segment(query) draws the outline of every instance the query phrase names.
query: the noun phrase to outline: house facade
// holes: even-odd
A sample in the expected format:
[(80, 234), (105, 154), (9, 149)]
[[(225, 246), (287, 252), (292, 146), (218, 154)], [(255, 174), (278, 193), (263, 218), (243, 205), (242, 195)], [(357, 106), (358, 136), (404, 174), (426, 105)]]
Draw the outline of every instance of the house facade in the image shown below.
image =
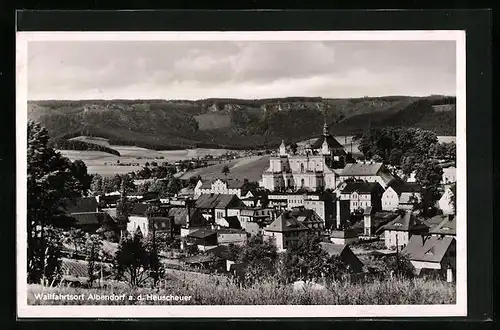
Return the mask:
[(244, 182), (239, 180), (233, 179), (216, 179), (213, 181), (205, 181), (199, 180), (194, 189), (194, 197), (197, 198), (203, 194), (218, 194), (235, 195), (239, 198), (243, 197), (242, 196), (242, 189), (244, 185)]
[[(370, 207), (375, 211), (380, 210), (381, 208), (381, 200), (383, 192), (382, 186), (377, 182), (368, 182), (357, 181), (353, 182), (346, 182), (340, 189), (340, 200), (344, 200), (349, 201), (349, 207), (351, 214), (359, 210), (363, 212), (365, 208)], [(338, 207), (340, 210), (340, 205)]]
[(379, 231), (384, 231), (384, 239), (386, 247), (390, 249), (395, 248), (397, 249), (406, 247), (412, 235), (420, 235), (428, 233), (429, 227), (422, 222), (417, 219), (411, 211), (406, 211), (399, 215), (393, 220), (387, 224), (381, 227)]
[(291, 212), (283, 212), (276, 220), (264, 229), (263, 233), (264, 239), (268, 240), (272, 242), (276, 245), (278, 251), (285, 251), (288, 247), (293, 241), (297, 241), (301, 235), (309, 231), (309, 228), (304, 225), (294, 217), (291, 214)]
[(421, 200), (420, 186), (416, 183), (410, 183), (400, 182), (395, 180), (394, 182), (390, 183), (384, 192), (381, 199), (382, 206), (382, 210), (387, 211), (393, 211), (398, 209), (402, 209), (409, 210), (413, 209), (413, 202)]
[(445, 185), (455, 183), (456, 181), (456, 167), (452, 166), (444, 168), (443, 167), (442, 181), (441, 183)]
[(453, 191), (451, 187), (446, 187), (444, 193), (438, 202), (439, 208), (442, 210), (443, 214), (453, 214), (455, 213), (455, 209), (453, 205), (454, 194)]

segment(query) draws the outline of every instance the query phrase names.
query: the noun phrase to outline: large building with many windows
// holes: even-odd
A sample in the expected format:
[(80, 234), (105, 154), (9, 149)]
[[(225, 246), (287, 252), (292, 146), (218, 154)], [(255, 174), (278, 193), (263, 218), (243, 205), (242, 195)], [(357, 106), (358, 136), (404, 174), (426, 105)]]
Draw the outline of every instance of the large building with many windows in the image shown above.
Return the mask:
[(325, 122), (322, 135), (313, 144), (294, 152), (288, 152), (284, 140), (280, 146), (278, 154), (271, 156), (269, 166), (262, 176), (261, 186), (271, 191), (294, 191), (298, 190), (315, 191), (328, 188), (334, 190), (338, 183), (337, 179), (339, 170), (344, 167), (346, 161), (347, 155), (342, 145), (329, 133), (327, 124)]

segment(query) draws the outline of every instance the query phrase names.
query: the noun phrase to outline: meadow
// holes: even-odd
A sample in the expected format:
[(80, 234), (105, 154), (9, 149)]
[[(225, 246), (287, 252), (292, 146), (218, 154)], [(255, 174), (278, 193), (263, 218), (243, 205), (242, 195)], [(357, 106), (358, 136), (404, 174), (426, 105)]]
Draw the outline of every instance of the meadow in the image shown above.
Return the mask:
[(411, 279), (394, 278), (381, 281), (377, 280), (365, 283), (338, 282), (322, 290), (308, 288), (295, 290), (289, 285), (281, 285), (273, 279), (266, 280), (249, 287), (242, 287), (230, 281), (217, 281), (214, 276), (198, 277), (184, 277), (183, 279), (171, 277), (158, 289), (137, 288), (133, 289), (122, 286), (104, 289), (94, 288), (90, 289), (63, 287), (43, 287), (39, 285), (28, 285), (28, 305), (55, 305), (68, 304), (87, 305), (92, 304), (113, 305), (175, 304), (180, 302), (144, 300), (82, 300), (65, 301), (36, 299), (38, 293), (77, 294), (119, 295), (123, 294), (135, 297), (146, 294), (192, 296), (192, 300), (181, 303), (196, 305), (391, 305), (456, 304), (455, 284), (435, 280), (422, 278)]
[[(233, 150), (223, 149), (215, 149), (201, 148), (191, 149), (158, 151), (137, 147), (131, 146), (109, 145), (106, 139), (93, 140), (88, 142), (98, 143), (119, 151), (121, 156), (117, 156), (99, 151), (89, 151), (59, 150), (63, 155), (73, 161), (78, 159), (82, 160), (86, 163), (89, 173), (96, 173), (106, 176), (112, 176), (116, 174), (123, 174), (139, 170), (148, 162), (156, 161), (159, 165), (163, 162), (173, 163), (177, 161), (187, 160), (198, 157), (202, 158), (207, 155), (219, 156)], [(189, 179), (189, 177), (199, 175), (203, 178), (208, 180), (221, 177), (223, 168), (226, 163), (230, 167), (230, 172), (227, 178), (237, 178), (241, 180), (246, 178), (251, 181), (256, 181), (260, 180), (262, 172), (269, 166), (269, 156), (252, 156), (224, 162), (223, 163), (193, 170), (179, 176), (183, 179)], [(360, 155), (358, 148), (359, 143), (353, 142), (351, 136), (336, 136), (336, 138), (350, 153), (352, 141), (352, 152), (356, 156)], [(455, 142), (455, 136), (438, 136), (439, 142)], [(309, 142), (313, 142), (317, 139), (311, 139), (297, 143), (303, 146)], [(122, 164), (138, 164), (136, 165), (126, 166), (118, 164), (118, 162)]]

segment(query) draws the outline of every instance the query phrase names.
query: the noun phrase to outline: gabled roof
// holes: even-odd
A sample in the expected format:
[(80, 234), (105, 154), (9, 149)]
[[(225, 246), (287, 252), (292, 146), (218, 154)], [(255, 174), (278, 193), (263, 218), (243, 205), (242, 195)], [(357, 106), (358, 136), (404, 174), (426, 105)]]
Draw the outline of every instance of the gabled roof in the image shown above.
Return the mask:
[(456, 235), (456, 220), (455, 216), (445, 216), (443, 220), (436, 226), (429, 231), (430, 234), (451, 235)]
[(229, 207), (230, 206), (236, 206), (245, 207), (244, 203), (235, 195), (219, 194), (201, 194), (195, 203), (195, 208), (207, 209), (211, 209), (216, 208), (220, 209)]
[(322, 223), (322, 221), (319, 217), (319, 216), (314, 219), (314, 215), (317, 213), (315, 211), (311, 209), (297, 208), (293, 208), (291, 212), (291, 215), (297, 219), (300, 222), (304, 224), (313, 223)]
[(440, 237), (430, 236), (412, 235), (409, 240), (408, 244), (402, 252), (403, 253), (407, 254), (410, 260), (432, 262), (441, 262), (445, 254), (449, 248), (456, 240), (452, 237)]
[(209, 237), (213, 235), (216, 235), (217, 233), (216, 231), (211, 229), (204, 228), (193, 232), (187, 235), (187, 237), (201, 239)]
[(388, 186), (392, 188), (398, 195), (399, 196), (403, 193), (416, 193), (421, 191), (421, 185), (415, 182), (405, 182), (401, 180), (397, 179), (395, 179), (388, 184)]
[(324, 134), (320, 136), (319, 137), (311, 146), (312, 149), (320, 149), (325, 139), (330, 149), (334, 149), (332, 150), (339, 149), (344, 150), (344, 148), (331, 134), (325, 135)]
[(265, 231), (276, 232), (301, 231), (309, 230), (309, 229), (288, 212), (284, 212), (277, 218), (267, 227), (266, 226)]
[(435, 216), (424, 220), (424, 223), (431, 229), (435, 227), (445, 220), (447, 217), (447, 215), (437, 215)]
[(241, 229), (241, 225), (239, 220), (237, 216), (228, 216), (223, 218), (228, 223), (228, 227), (231, 228), (237, 229)]
[[(173, 217), (174, 219), (174, 223), (177, 225), (185, 225), (187, 220), (188, 210), (187, 208), (183, 207), (173, 207), (168, 210), (168, 216)], [(193, 219), (196, 217), (200, 216), (199, 211), (194, 208), (190, 210), (190, 218)], [(191, 221), (194, 222), (196, 221)]]
[(97, 201), (95, 197), (80, 197), (82, 198), (70, 199), (66, 200), (63, 207), (66, 213), (72, 214), (73, 213), (96, 212), (98, 205)]
[(329, 254), (329, 256), (337, 256), (341, 255), (344, 250), (347, 246), (348, 245), (340, 244), (336, 244), (328, 242), (320, 242), (320, 245), (323, 250)]
[(412, 212), (408, 211), (401, 215), (397, 216), (394, 220), (383, 226), (382, 228), (386, 230), (405, 231), (429, 228), (425, 224), (421, 222), (414, 216)]
[(346, 164), (346, 165), (340, 174), (342, 176), (374, 176), (378, 174), (384, 163), (378, 163), (366, 162), (362, 163)]
[(207, 252), (225, 260), (236, 261), (237, 257), (233, 251), (231, 250), (229, 246), (224, 245), (220, 245), (215, 248), (211, 249)]
[(375, 192), (377, 188), (381, 188), (380, 184), (377, 182), (347, 182), (343, 189), (341, 191), (343, 194), (355, 192), (362, 193), (370, 193)]

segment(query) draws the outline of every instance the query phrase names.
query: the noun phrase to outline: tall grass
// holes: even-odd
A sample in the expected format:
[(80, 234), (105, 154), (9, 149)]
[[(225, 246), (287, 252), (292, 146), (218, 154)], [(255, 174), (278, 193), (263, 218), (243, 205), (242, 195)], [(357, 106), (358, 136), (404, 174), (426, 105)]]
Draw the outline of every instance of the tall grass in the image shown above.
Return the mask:
[[(281, 285), (272, 279), (261, 282), (250, 287), (242, 287), (229, 281), (218, 281), (208, 278), (173, 280), (167, 281), (165, 287), (158, 289), (116, 287), (104, 289), (90, 289), (59, 287), (50, 288), (33, 285), (29, 286), (28, 304), (37, 305), (53, 305), (72, 304), (89, 305), (102, 304), (106, 305), (127, 304), (154, 304), (158, 305), (171, 304), (220, 305), (378, 305), (413, 304), (455, 304), (455, 285), (436, 280), (419, 278), (411, 280), (396, 278), (381, 281), (377, 280), (367, 283), (338, 282), (333, 284), (326, 290), (305, 290), (295, 291), (289, 286)], [(67, 301), (35, 299), (35, 293), (46, 293), (77, 294), (122, 295), (137, 297), (141, 294), (172, 295), (193, 297), (189, 301), (177, 302), (145, 300), (93, 301), (85, 300)]]

